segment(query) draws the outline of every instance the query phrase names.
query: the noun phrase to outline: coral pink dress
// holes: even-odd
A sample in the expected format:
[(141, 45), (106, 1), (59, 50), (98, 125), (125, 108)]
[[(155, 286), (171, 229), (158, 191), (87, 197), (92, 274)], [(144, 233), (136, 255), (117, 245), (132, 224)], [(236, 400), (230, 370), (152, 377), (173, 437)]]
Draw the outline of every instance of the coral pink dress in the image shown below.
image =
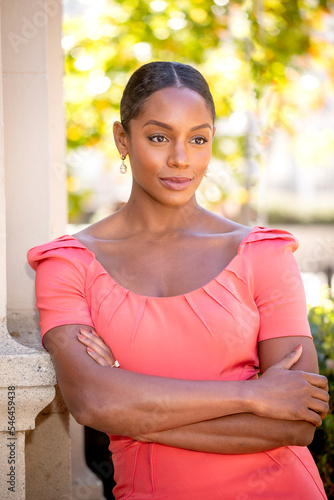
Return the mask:
[[(218, 276), (202, 287), (183, 295), (167, 297), (142, 296), (120, 286), (106, 271), (91, 252), (72, 236), (63, 236), (51, 242), (31, 249), (28, 253), (29, 264), (37, 271), (36, 292), (42, 337), (51, 328), (66, 324), (84, 324), (92, 326), (110, 347), (124, 369), (147, 374), (197, 380), (245, 380), (257, 376), (259, 366), (257, 343), (263, 340), (287, 336), (310, 336), (303, 285), (293, 253), (298, 245), (292, 235), (284, 231), (255, 227), (241, 242), (237, 254)], [(126, 437), (110, 435), (110, 444), (114, 465), (116, 486), (114, 490), (115, 499), (216, 500), (314, 500), (327, 499), (315, 464), (307, 448), (290, 446), (252, 454), (231, 455), (197, 452), (151, 443), (138, 442)], [(159, 419), (158, 409), (151, 419)]]

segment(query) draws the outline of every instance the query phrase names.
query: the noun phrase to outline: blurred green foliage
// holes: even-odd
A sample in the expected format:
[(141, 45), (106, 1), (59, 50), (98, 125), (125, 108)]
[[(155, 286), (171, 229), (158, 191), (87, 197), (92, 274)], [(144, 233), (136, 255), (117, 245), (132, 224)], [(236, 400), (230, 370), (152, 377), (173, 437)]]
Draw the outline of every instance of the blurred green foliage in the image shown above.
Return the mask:
[(330, 402), (330, 410), (321, 427), (316, 429), (314, 441), (309, 447), (315, 459), (323, 481), (329, 499), (334, 499), (334, 298), (329, 295), (323, 299), (321, 305), (314, 307), (309, 310), (309, 322), (317, 351), (319, 362), (320, 373), (326, 376), (329, 382)]
[[(66, 56), (66, 73), (65, 80), (67, 115), (67, 137), (69, 150), (87, 147), (96, 147), (105, 155), (107, 167), (117, 157), (112, 138), (112, 122), (118, 118), (119, 104), (123, 89), (131, 73), (143, 63), (153, 60), (172, 60), (194, 65), (204, 74), (210, 85), (217, 106), (218, 125), (213, 154), (222, 169), (227, 165), (229, 182), (218, 174), (207, 180), (203, 200), (210, 210), (224, 201), (230, 204), (248, 204), (252, 197), (252, 190), (257, 178), (257, 162), (259, 154), (269, 140), (272, 129), (279, 123), (289, 128), (291, 117), (297, 105), (293, 91), (304, 70), (315, 60), (318, 67), (329, 66), (334, 54), (334, 49), (323, 36), (328, 8), (326, 0), (252, 0), (241, 1), (216, 0), (174, 0), (167, 2), (160, 0), (108, 0), (105, 4), (86, 0), (87, 10), (82, 15), (65, 19), (63, 44)], [(69, 184), (71, 221), (81, 221), (84, 201), (80, 202), (81, 188), (71, 179)], [(69, 164), (70, 177), (76, 176), (75, 169)]]
[[(65, 19), (63, 45), (65, 53), (65, 89), (67, 121), (67, 139), (69, 151), (77, 151), (80, 158), (82, 148), (96, 148), (104, 154), (107, 168), (117, 157), (112, 135), (112, 122), (119, 117), (119, 104), (124, 87), (131, 73), (144, 63), (154, 60), (171, 60), (193, 65), (203, 73), (208, 81), (215, 100), (218, 120), (213, 156), (220, 164), (219, 171), (205, 181), (204, 201), (210, 210), (223, 202), (245, 206), (252, 201), (252, 189), (256, 181), (256, 163), (262, 150), (268, 144), (273, 129), (279, 125), (293, 132), (292, 122), (298, 111), (299, 84), (303, 74), (311, 65), (328, 73), (333, 84), (334, 78), (333, 64), (334, 46), (325, 38), (326, 22), (329, 12), (329, 3), (325, 0), (255, 0), (251, 1), (205, 0), (109, 0), (101, 9), (94, 1), (83, 15)], [(334, 299), (327, 298), (321, 306), (309, 310), (309, 319), (319, 358), (321, 372), (329, 378), (332, 397), (331, 410), (310, 447), (316, 460), (330, 498), (334, 498), (333, 474), (334, 444), (333, 388), (334, 380)], [(85, 222), (85, 205), (90, 195), (90, 190), (82, 190), (76, 179), (76, 169), (69, 163), (69, 212), (71, 222)], [(309, 105), (315, 109), (323, 104), (322, 88), (313, 94)]]

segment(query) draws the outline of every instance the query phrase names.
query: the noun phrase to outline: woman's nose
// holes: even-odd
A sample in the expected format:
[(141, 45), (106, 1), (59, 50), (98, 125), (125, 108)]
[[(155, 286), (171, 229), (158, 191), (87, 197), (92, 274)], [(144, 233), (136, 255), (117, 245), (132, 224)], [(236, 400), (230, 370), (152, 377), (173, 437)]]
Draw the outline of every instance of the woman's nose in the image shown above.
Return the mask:
[(190, 162), (187, 153), (186, 147), (182, 144), (178, 143), (180, 144), (175, 144), (175, 145), (171, 151), (168, 160), (168, 166), (170, 167), (183, 168), (187, 168), (190, 164)]

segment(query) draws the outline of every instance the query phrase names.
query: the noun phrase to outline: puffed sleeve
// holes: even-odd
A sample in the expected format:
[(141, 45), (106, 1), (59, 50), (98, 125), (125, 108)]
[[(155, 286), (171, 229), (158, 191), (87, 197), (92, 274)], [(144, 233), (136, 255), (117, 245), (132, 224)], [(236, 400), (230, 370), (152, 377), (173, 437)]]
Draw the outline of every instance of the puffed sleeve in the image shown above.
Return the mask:
[(35, 288), (36, 296), (36, 303), (39, 313), (39, 324), (41, 332), (42, 340), (46, 332), (55, 327), (68, 324), (82, 324), (94, 327), (85, 293), (86, 273), (87, 266), (91, 260), (90, 253), (66, 237), (62, 237), (54, 241), (28, 250), (27, 258), (30, 265), (36, 272)]
[(286, 231), (261, 229), (258, 235), (254, 234), (255, 238), (258, 238), (252, 249), (253, 296), (260, 315), (260, 327), (258, 335), (258, 341), (287, 336), (303, 336), (312, 337), (307, 315), (307, 307), (305, 293), (300, 271), (293, 253), (298, 247), (298, 243), (295, 237)]

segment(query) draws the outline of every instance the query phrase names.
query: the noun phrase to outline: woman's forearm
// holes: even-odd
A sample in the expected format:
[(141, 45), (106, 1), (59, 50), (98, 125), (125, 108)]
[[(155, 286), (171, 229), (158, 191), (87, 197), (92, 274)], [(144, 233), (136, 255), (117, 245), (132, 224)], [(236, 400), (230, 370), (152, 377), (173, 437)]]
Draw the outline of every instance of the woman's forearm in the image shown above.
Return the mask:
[[(321, 424), (321, 417), (308, 407), (314, 389), (320, 391), (320, 397), (325, 397), (320, 389), (315, 388), (310, 392), (306, 387), (302, 398), (298, 395), (300, 391), (298, 383), (294, 388), (294, 378), (299, 374), (284, 370), (278, 376), (281, 384), (286, 372), (292, 384), (287, 383), (274, 387), (275, 376), (268, 375), (268, 386), (265, 374), (259, 380), (245, 381), (194, 381), (143, 375), (118, 368), (113, 369), (94, 366), (88, 377), (80, 383), (81, 392), (79, 396), (84, 402), (84, 406), (87, 410), (81, 423), (111, 434), (128, 435), (144, 435), (211, 420), (225, 416), (246, 413), (251, 413), (268, 418), (278, 418), (284, 420), (306, 420), (310, 418), (312, 422)], [(311, 403), (322, 412), (327, 412), (327, 403), (318, 400)], [(72, 397), (77, 398), (74, 394), (73, 379), (69, 378)], [(300, 380), (304, 386), (305, 381), (300, 373)]]
[[(272, 419), (308, 421), (315, 425), (321, 425), (321, 420), (328, 410), (327, 394), (324, 390), (309, 384), (303, 377), (310, 375), (274, 368), (259, 379), (247, 381), (193, 381), (143, 375), (125, 370), (106, 368), (103, 373), (91, 375), (82, 386), (88, 406), (87, 420), (82, 423), (112, 434), (129, 435), (144, 435), (211, 420), (226, 416), (244, 413), (248, 413)], [(103, 385), (98, 382), (102, 377), (104, 381)], [(311, 404), (314, 409), (310, 410)]]
[[(119, 369), (112, 370), (106, 369), (103, 373), (97, 374), (81, 386), (84, 404), (87, 409), (84, 413), (81, 423), (110, 434), (126, 435), (151, 433), (179, 427), (225, 415), (235, 414), (250, 411), (250, 394), (244, 382), (193, 381), (143, 375), (125, 370)], [(103, 386), (98, 384), (98, 380), (103, 379)], [(70, 390), (73, 396), (74, 386)]]
[(138, 441), (153, 442), (165, 445), (197, 451), (224, 454), (240, 454), (253, 453), (270, 450), (278, 447), (291, 445), (304, 446), (309, 445), (313, 438), (315, 426), (307, 422), (289, 421), (279, 420), (261, 417), (251, 414), (239, 414), (224, 417), (147, 435), (135, 437)]
[(77, 337), (81, 325), (66, 325), (54, 329), (44, 337), (44, 343), (52, 356), (56, 370), (59, 385), (67, 407), (78, 422), (109, 434), (127, 435), (144, 434), (173, 428), (226, 415), (252, 411), (253, 403), (253, 386), (248, 386), (242, 381), (221, 382), (217, 381), (193, 381), (140, 374), (119, 368), (102, 367), (86, 355), (86, 347), (78, 342)]
[(128, 436), (145, 435), (239, 413), (252, 413), (262, 416), (287, 420), (305, 420), (321, 425), (321, 418), (316, 412), (324, 415), (328, 410), (326, 386), (327, 381), (318, 375), (290, 371), (289, 367), (295, 363), (300, 353), (292, 352), (278, 363), (270, 368), (258, 380), (242, 381), (194, 381), (146, 375), (108, 366), (101, 366), (88, 356), (86, 352), (89, 343), (80, 344), (77, 339), (78, 331), (82, 325), (66, 325), (55, 329), (44, 337), (44, 342), (54, 361), (59, 384), (67, 406), (78, 422), (108, 433)]

